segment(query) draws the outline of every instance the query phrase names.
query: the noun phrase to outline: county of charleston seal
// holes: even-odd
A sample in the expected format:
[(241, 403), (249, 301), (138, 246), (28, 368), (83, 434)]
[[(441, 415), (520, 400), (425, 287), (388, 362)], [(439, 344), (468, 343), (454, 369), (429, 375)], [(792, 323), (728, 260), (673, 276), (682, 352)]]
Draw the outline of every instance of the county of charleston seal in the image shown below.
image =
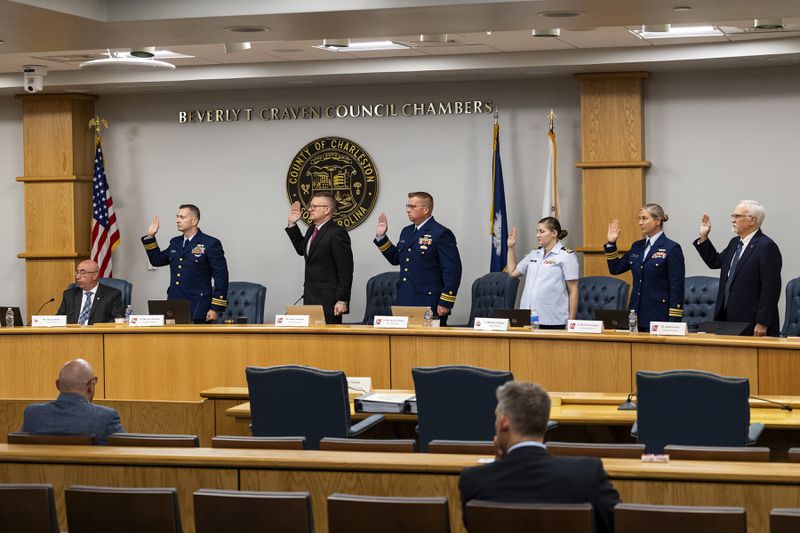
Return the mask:
[(348, 139), (337, 137), (324, 137), (313, 141), (304, 146), (293, 158), (287, 174), (286, 184), (289, 203), (299, 201), (302, 209), (302, 220), (308, 224), (309, 220), (308, 206), (314, 193), (323, 191), (331, 193), (336, 198), (337, 208), (333, 218), (338, 224), (348, 230), (353, 229), (363, 222), (372, 210), (376, 202), (378, 190), (378, 174), (373, 160), (361, 146)]

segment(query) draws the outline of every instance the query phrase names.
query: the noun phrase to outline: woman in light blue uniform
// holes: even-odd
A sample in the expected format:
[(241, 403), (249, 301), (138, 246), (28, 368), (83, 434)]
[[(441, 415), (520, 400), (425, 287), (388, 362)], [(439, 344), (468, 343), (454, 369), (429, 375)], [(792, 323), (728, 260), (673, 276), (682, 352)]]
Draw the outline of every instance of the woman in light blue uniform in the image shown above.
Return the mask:
[(514, 247), (516, 242), (516, 230), (512, 227), (508, 240), (508, 271), (510, 277), (517, 278), (525, 275), (525, 282), (520, 305), (522, 309), (537, 309), (540, 321), (540, 327), (544, 329), (565, 329), (568, 319), (574, 319), (577, 311), (578, 301), (578, 284), (579, 270), (577, 258), (572, 250), (565, 248), (560, 241), (567, 235), (556, 218), (547, 217), (540, 220), (537, 226), (537, 240), (539, 247), (533, 250), (517, 263)]

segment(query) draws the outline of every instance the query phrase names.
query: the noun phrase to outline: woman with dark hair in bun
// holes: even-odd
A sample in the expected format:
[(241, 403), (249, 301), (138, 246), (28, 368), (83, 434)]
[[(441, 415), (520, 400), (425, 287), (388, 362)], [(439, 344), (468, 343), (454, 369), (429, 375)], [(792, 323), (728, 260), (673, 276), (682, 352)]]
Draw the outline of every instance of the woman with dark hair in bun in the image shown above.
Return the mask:
[(633, 243), (629, 251), (622, 256), (615, 245), (620, 233), (619, 221), (615, 219), (609, 224), (607, 236), (608, 243), (604, 246), (609, 272), (615, 275), (631, 270), (633, 280), (628, 308), (637, 311), (639, 331), (649, 331), (651, 321), (666, 321), (681, 322), (683, 315), (685, 264), (683, 253), (679, 244), (667, 238), (663, 231), (663, 223), (667, 221), (668, 217), (660, 205), (651, 203), (642, 207), (639, 213), (638, 224), (644, 238)]
[(568, 319), (574, 319), (577, 311), (578, 299), (578, 283), (579, 271), (577, 258), (572, 250), (564, 247), (560, 240), (567, 236), (567, 231), (562, 229), (559, 221), (551, 216), (540, 220), (537, 226), (537, 238), (538, 246), (517, 263), (514, 247), (516, 242), (516, 230), (512, 226), (508, 239), (508, 263), (507, 270), (511, 278), (526, 277), (520, 305), (521, 309), (537, 309), (541, 327), (545, 329), (565, 329)]

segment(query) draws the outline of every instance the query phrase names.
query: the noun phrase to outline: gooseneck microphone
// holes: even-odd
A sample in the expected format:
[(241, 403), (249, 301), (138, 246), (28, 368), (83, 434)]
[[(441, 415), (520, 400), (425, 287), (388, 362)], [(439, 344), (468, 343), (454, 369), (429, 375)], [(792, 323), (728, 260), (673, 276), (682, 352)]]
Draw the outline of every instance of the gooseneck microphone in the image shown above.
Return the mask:
[(762, 401), (766, 403), (773, 404), (779, 406), (781, 410), (793, 411), (793, 407), (789, 404), (784, 403), (759, 397), (753, 396), (749, 396), (749, 398), (756, 400)]
[(297, 305), (300, 300), (303, 300), (305, 295), (304, 296), (304, 292), (292, 305)]
[(617, 406), (617, 410), (637, 410), (637, 407), (633, 399), (637, 394), (632, 392), (627, 395), (626, 401)]
[[(46, 301), (38, 308), (36, 312), (31, 314), (31, 317), (35, 315), (38, 315), (46, 305), (52, 302), (54, 302), (55, 299), (56, 298), (52, 297)], [(32, 317), (28, 322), (27, 326), (31, 326), (32, 321)]]

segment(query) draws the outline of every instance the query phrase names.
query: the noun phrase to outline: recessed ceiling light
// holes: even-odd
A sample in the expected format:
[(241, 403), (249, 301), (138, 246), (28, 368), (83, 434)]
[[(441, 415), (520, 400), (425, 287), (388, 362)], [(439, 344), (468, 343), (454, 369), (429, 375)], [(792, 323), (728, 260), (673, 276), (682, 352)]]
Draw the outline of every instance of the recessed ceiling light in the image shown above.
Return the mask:
[(259, 26), (232, 26), (224, 28), (227, 31), (239, 33), (255, 33), (269, 31), (269, 27)]
[(532, 37), (558, 37), (560, 34), (560, 28), (551, 28), (549, 29), (532, 29)]
[(272, 50), (272, 52), (279, 53), (299, 53), (304, 51), (303, 49), (299, 48), (282, 48), (280, 49), (276, 49)]
[(763, 18), (759, 19), (755, 19), (753, 27), (760, 30), (779, 30), (784, 28), (783, 21), (781, 18)]
[(223, 43), (225, 53), (230, 54), (246, 50), (249, 50), (253, 47), (249, 41), (243, 42)]
[(677, 6), (673, 8), (673, 11), (678, 12), (684, 12), (691, 11), (692, 9), (692, 7), (688, 6)]
[[(325, 39), (322, 45), (315, 45), (312, 47), (332, 51), (374, 51), (400, 49), (410, 49), (408, 45), (392, 41), (387, 41), (349, 42), (350, 39), (339, 39), (333, 40)], [(350, 44), (343, 44), (344, 41)]]
[(176, 68), (173, 64), (154, 58), (142, 58), (132, 57), (128, 52), (120, 53), (116, 51), (112, 52), (109, 50), (106, 57), (99, 59), (94, 59), (80, 64), (79, 68), (83, 69), (88, 68), (101, 68), (107, 70), (141, 70), (150, 69), (155, 70), (164, 69), (173, 70)]
[(581, 16), (585, 13), (578, 11), (573, 11), (561, 10), (559, 11), (549, 11), (541, 12), (537, 13), (538, 16), (552, 18), (571, 18)]
[(448, 33), (440, 33), (438, 34), (419, 34), (419, 42), (424, 43), (448, 43)]
[(129, 52), (131, 56), (141, 58), (151, 58), (155, 56), (156, 50), (156, 46), (149, 46), (145, 47), (140, 47), (133, 49)]
[(679, 27), (672, 26), (667, 32), (646, 32), (641, 28), (633, 29), (629, 28), (630, 32), (645, 39), (682, 38), (703, 37), (722, 36), (725, 34), (715, 26), (685, 26)]
[(642, 25), (641, 29), (642, 33), (666, 33), (670, 31), (671, 25), (667, 23), (668, 24), (652, 24)]

